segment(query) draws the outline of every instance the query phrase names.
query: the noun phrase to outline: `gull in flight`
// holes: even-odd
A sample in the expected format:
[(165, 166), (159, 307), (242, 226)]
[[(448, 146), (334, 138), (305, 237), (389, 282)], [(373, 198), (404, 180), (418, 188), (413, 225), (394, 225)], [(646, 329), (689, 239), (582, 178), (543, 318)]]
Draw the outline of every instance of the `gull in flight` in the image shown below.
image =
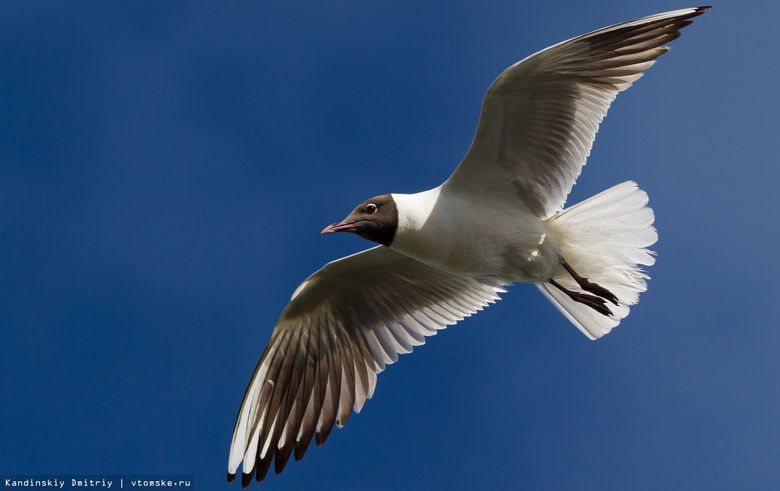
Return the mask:
[(645, 290), (647, 277), (641, 267), (654, 264), (654, 254), (647, 249), (658, 240), (647, 195), (632, 181), (621, 183), (567, 209), (563, 205), (587, 158), (600, 124), (616, 95), (631, 86), (668, 48), (664, 47), (708, 7), (698, 7), (658, 14), (600, 29), (541, 50), (505, 70), (487, 89), (472, 146), (451, 176), (439, 187), (414, 194), (387, 194), (364, 201), (343, 220), (323, 228), (322, 235), (348, 231), (380, 245), (327, 264), (299, 285), (280, 317), (246, 391), (235, 426), (229, 458), (228, 481), (232, 482), (243, 460), (242, 486), (264, 479), (272, 463), (278, 475), (293, 454), (300, 461), (312, 440), (323, 445), (334, 425), (343, 426), (353, 410), (359, 412), (374, 390), (378, 373), (433, 334), (494, 303), (512, 282), (530, 282), (589, 339), (599, 339), (620, 323)]

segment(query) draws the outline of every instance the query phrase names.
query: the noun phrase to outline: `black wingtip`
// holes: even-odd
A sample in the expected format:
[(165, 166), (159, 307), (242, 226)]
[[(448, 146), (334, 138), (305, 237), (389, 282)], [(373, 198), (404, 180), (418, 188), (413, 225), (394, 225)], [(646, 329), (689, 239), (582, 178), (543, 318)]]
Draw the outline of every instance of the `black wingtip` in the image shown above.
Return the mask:
[(269, 451), (266, 456), (256, 463), (256, 482), (262, 482), (267, 475), (270, 468), (274, 453)]
[(237, 474), (228, 472), (227, 477), (227, 482), (230, 483), (234, 482)]
[(307, 449), (311, 439), (303, 439), (296, 442), (294, 450), (294, 457), (297, 462), (301, 461)]
[(284, 469), (293, 451), (293, 443), (282, 448), (277, 450), (275, 454), (274, 462), (275, 472), (278, 475), (280, 475)]
[(243, 473), (242, 476), (242, 486), (245, 490), (251, 484), (253, 476), (254, 473), (247, 474)]

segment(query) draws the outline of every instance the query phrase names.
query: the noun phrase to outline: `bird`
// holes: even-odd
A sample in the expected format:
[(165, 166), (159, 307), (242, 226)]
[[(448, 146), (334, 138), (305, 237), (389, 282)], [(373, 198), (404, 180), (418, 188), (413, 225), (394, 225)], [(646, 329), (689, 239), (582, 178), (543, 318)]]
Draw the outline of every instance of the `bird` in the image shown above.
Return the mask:
[(280, 474), (292, 455), (300, 462), (312, 440), (322, 446), (336, 424), (339, 428), (373, 396), (378, 374), (433, 334), (495, 303), (513, 282), (534, 283), (545, 297), (590, 340), (599, 339), (618, 325), (648, 286), (645, 268), (656, 261), (650, 248), (658, 239), (647, 194), (630, 180), (565, 209), (565, 201), (586, 162), (600, 124), (617, 94), (627, 89), (669, 48), (664, 45), (680, 36), (680, 31), (710, 7), (696, 7), (661, 13), (606, 27), (548, 47), (510, 66), (498, 76), (485, 93), (476, 132), (465, 157), (446, 181), (432, 189), (412, 194), (392, 193), (371, 198), (358, 205), (345, 219), (322, 228), (321, 234), (352, 233), (377, 244), (367, 250), (330, 262), (301, 283), (282, 312), (248, 386), (235, 425), (228, 462), (228, 482), (234, 481), (242, 461), (242, 486), (265, 479), (273, 461), (275, 473)]

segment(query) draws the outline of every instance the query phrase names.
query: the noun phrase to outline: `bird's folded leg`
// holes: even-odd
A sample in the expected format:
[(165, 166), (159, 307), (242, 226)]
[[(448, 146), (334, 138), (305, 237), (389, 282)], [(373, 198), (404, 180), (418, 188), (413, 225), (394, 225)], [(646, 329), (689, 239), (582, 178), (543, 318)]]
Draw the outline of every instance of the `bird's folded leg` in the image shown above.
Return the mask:
[[(562, 265), (584, 291), (591, 293), (609, 301), (615, 305), (618, 305), (618, 299), (611, 291), (593, 282), (588, 281), (588, 279), (583, 277), (576, 273), (573, 269), (565, 260), (561, 258)], [(562, 288), (558, 285), (555, 285), (559, 288)]]
[(576, 302), (581, 303), (606, 316), (611, 316), (612, 314), (611, 310), (607, 307), (606, 302), (603, 298), (586, 293), (572, 291), (564, 287), (551, 278), (550, 283), (563, 292), (573, 300)]

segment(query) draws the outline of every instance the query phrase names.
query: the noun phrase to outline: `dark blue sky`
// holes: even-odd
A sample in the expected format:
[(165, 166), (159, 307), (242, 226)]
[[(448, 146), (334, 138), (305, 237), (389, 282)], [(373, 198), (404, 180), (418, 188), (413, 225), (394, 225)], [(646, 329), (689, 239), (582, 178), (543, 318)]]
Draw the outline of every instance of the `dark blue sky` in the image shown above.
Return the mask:
[[(318, 236), (321, 227), (341, 219), (361, 200), (384, 192), (416, 192), (436, 186), (450, 174), (469, 147), (485, 89), (505, 67), (548, 45), (616, 22), (692, 5), (669, 1), (544, 1), (536, 2), (275, 2), (3, 2), (0, 17), (0, 474), (194, 474), (200, 489), (224, 489), (228, 449), (241, 397), (278, 316), (297, 284), (325, 263), (370, 245), (355, 236)], [(569, 204), (631, 178), (649, 193), (660, 236), (648, 291), (621, 326), (598, 342), (588, 341), (530, 285), (515, 285), (499, 304), (435, 336), (380, 375), (374, 398), (321, 448), (310, 447), (305, 459), (262, 483), (263, 489), (770, 489), (780, 484), (780, 368), (778, 179), (780, 4), (774, 1), (721, 2), (695, 22), (653, 68), (612, 106)]]

